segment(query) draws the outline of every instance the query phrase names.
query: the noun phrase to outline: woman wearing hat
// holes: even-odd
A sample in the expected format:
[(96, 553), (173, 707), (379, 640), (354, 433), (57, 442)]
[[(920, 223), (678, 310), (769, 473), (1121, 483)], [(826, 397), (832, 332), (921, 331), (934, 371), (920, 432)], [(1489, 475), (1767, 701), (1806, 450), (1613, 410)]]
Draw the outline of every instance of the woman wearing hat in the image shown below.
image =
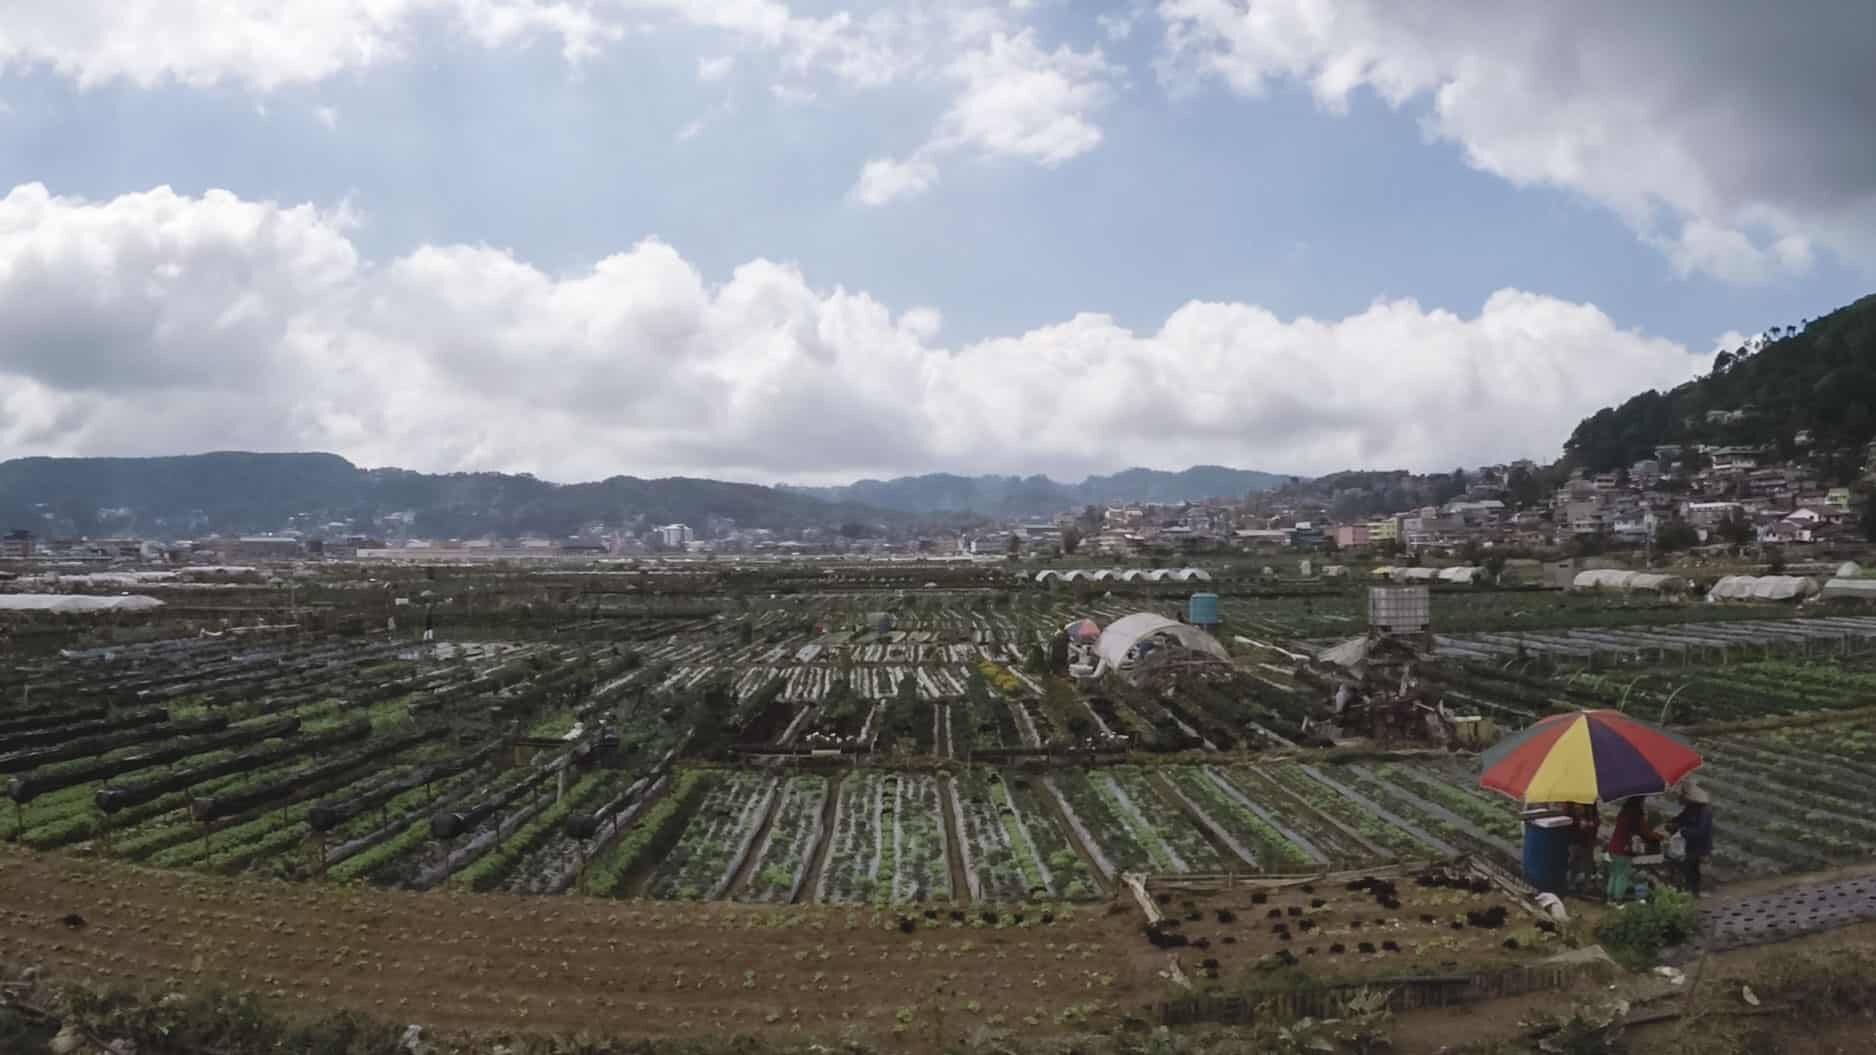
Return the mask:
[(1711, 854), (1713, 830), (1712, 810), (1710, 795), (1690, 778), (1681, 785), (1679, 796), (1683, 806), (1680, 813), (1666, 824), (1668, 831), (1681, 833), (1685, 844), (1683, 863), (1684, 886), (1689, 893), (1698, 896), (1700, 892), (1702, 860)]

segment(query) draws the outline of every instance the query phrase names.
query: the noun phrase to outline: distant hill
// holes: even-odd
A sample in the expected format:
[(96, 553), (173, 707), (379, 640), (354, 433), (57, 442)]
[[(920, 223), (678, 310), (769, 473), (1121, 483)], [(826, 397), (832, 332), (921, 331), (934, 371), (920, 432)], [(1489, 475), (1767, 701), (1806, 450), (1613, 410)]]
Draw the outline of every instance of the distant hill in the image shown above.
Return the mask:
[(908, 515), (761, 486), (690, 478), (643, 479), (621, 475), (593, 483), (555, 484), (524, 475), (493, 473), (426, 474), (398, 469), (365, 470), (332, 453), (223, 453), (149, 458), (25, 458), (0, 462), (0, 531), (20, 526), (43, 533), (114, 534), (179, 537), (201, 534), (283, 530), (297, 517), (303, 526), (339, 522), (372, 523), (389, 513), (413, 512), (415, 534), (436, 537), (575, 533), (590, 524), (689, 523), (700, 527), (708, 516), (728, 517), (742, 527), (792, 530), (804, 527), (904, 523)]
[(1269, 490), (1290, 482), (1292, 478), (1271, 473), (1214, 466), (1197, 466), (1178, 472), (1136, 468), (1105, 476), (1092, 476), (1078, 484), (1059, 483), (1046, 476), (970, 476), (935, 474), (880, 480), (864, 480), (842, 487), (792, 487), (788, 489), (833, 501), (849, 501), (907, 513), (968, 512), (991, 516), (1045, 515), (1093, 504), (1136, 502), (1175, 503), (1211, 498), (1240, 498), (1253, 491)]
[(1826, 471), (1839, 481), (1855, 473), (1863, 446), (1876, 436), (1876, 294), (1801, 326), (1777, 325), (1738, 348), (1718, 353), (1712, 373), (1663, 393), (1649, 390), (1581, 421), (1566, 444), (1566, 456), (1576, 465), (1600, 471), (1626, 466), (1651, 455), (1656, 445), (1705, 443), (1775, 447), (1786, 460), (1808, 452), (1825, 452)]

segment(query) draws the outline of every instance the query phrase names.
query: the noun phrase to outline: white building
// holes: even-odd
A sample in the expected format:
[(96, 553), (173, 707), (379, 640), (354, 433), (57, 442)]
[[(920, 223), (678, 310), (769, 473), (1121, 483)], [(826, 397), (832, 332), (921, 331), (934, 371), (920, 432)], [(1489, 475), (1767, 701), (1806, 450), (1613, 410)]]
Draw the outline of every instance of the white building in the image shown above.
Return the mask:
[(681, 523), (659, 526), (653, 530), (667, 548), (679, 548), (684, 547), (694, 540), (694, 533), (689, 526)]

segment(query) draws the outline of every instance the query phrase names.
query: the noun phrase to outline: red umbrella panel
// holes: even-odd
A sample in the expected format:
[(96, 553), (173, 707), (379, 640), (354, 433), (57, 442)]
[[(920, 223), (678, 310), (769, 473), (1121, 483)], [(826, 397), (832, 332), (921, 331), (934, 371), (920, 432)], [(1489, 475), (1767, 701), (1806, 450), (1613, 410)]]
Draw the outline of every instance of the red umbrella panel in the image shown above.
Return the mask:
[(1526, 802), (1580, 802), (1613, 801), (1637, 795), (1659, 794), (1684, 778), (1703, 761), (1691, 745), (1681, 737), (1612, 710), (1594, 710), (1547, 717), (1505, 739), (1484, 754), (1480, 785)]

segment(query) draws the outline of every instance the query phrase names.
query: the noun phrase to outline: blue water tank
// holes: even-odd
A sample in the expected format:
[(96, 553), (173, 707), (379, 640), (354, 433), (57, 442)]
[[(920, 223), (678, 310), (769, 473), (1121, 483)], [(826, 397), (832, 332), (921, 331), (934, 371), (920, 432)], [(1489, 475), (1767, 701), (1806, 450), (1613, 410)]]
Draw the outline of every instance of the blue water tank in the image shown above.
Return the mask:
[(1187, 622), (1200, 626), (1214, 626), (1219, 624), (1218, 595), (1214, 593), (1194, 593), (1189, 600)]
[(1575, 835), (1575, 829), (1567, 818), (1555, 817), (1525, 823), (1524, 830), (1522, 869), (1524, 880), (1541, 892), (1562, 893), (1567, 885), (1569, 850)]

